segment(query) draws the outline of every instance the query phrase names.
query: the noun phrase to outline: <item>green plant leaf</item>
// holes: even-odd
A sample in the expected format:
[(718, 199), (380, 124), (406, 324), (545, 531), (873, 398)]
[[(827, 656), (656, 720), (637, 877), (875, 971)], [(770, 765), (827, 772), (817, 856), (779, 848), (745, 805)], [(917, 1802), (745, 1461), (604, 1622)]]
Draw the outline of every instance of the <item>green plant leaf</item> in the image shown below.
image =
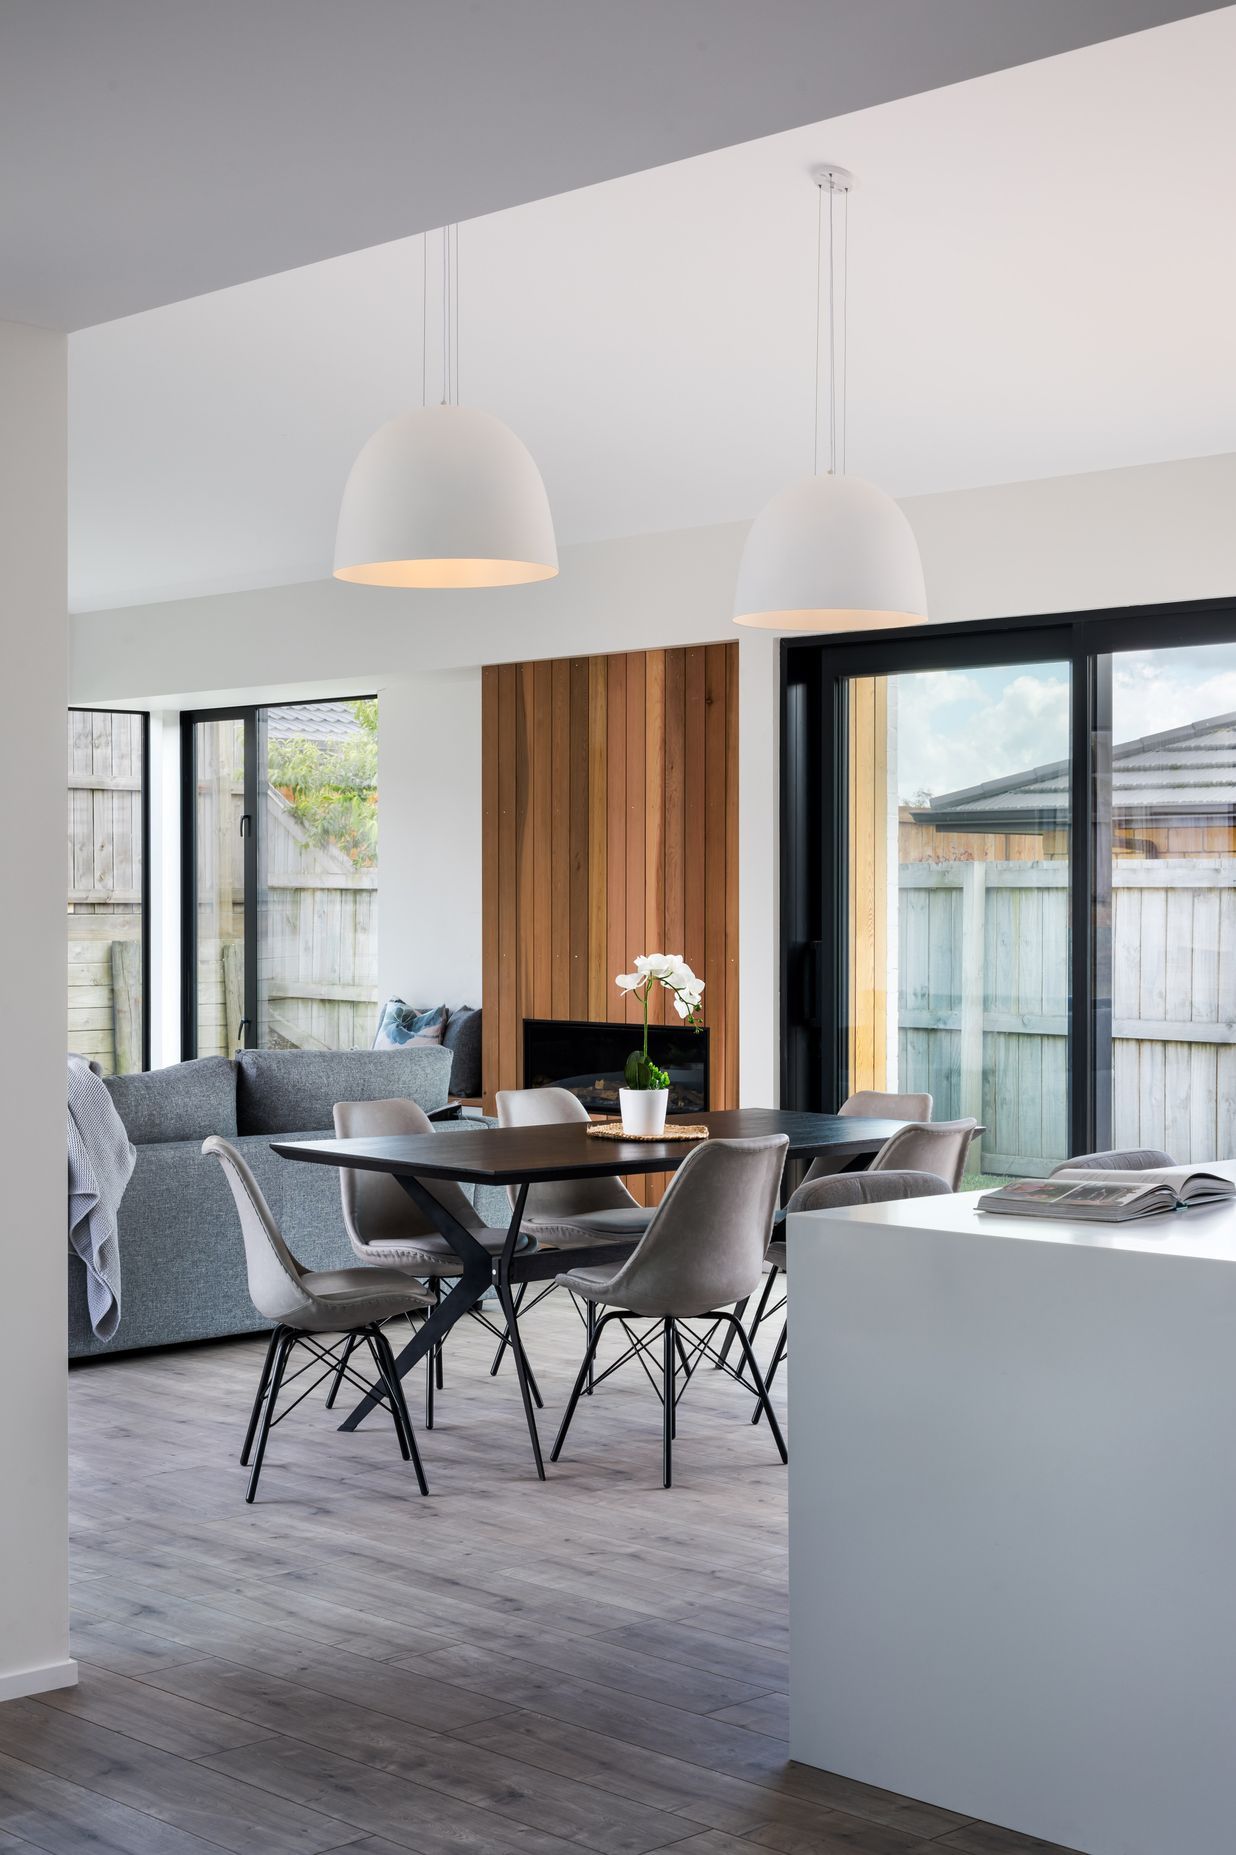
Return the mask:
[(640, 1050), (632, 1052), (627, 1059), (624, 1071), (625, 1086), (631, 1089), (660, 1089), (669, 1087), (669, 1076)]

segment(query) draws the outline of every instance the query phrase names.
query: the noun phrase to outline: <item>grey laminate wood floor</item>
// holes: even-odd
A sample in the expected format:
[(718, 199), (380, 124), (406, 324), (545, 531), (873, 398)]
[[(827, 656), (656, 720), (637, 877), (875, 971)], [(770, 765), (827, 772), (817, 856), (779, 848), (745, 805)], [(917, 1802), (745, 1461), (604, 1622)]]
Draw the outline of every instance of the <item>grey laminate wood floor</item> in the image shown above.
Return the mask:
[[(346, 1846), (353, 1855), (580, 1855), (640, 1855), (674, 1845), (683, 1855), (923, 1855), (926, 1850), (1002, 1855), (1049, 1846), (788, 1762), (785, 1739), (785, 1474), (742, 1392), (713, 1373), (683, 1403), (673, 1490), (660, 1488), (659, 1405), (636, 1367), (583, 1404), (563, 1462), (543, 1487), (534, 1479), (513, 1376), (490, 1381), (484, 1336), (469, 1326), (453, 1343), (435, 1431), (421, 1438), (432, 1498), (421, 1501), (384, 1418), (343, 1437), (315, 1395), (273, 1437), (257, 1505), (246, 1508), (236, 1453), (259, 1367), (261, 1341), (242, 1341), (93, 1364), (72, 1371), (76, 1689), (0, 1707), (0, 1849), (133, 1855), (309, 1855)], [(577, 1318), (558, 1298), (528, 1321), (528, 1339), (546, 1396), (549, 1439), (582, 1344)]]

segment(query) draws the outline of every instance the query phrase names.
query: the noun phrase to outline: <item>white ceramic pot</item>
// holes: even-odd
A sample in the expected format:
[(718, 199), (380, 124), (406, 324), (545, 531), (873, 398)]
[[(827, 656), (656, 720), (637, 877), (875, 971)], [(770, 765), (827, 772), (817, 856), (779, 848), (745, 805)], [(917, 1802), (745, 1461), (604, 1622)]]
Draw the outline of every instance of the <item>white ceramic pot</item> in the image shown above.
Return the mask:
[(664, 1130), (669, 1092), (668, 1088), (658, 1089), (630, 1089), (623, 1087), (619, 1090), (622, 1126), (626, 1134), (660, 1136)]

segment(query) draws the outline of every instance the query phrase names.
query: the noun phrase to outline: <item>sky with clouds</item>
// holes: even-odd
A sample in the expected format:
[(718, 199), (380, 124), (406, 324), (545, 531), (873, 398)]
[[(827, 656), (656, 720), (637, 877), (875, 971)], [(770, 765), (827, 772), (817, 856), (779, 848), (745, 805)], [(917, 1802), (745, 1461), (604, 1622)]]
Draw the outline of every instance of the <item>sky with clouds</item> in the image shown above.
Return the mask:
[[(902, 801), (964, 788), (1068, 756), (1069, 670), (1064, 663), (990, 669), (934, 671), (896, 677), (897, 786)], [(1113, 730), (1115, 741), (1129, 740), (1236, 709), (1236, 644), (1118, 653), (1113, 660)]]

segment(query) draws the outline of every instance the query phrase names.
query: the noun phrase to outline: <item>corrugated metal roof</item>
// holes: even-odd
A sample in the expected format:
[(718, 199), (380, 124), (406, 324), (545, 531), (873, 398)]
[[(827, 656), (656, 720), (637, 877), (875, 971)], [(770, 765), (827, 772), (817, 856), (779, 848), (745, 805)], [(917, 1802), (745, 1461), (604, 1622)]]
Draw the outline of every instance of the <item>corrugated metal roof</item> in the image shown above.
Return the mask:
[[(1113, 746), (1112, 758), (1112, 812), (1133, 817), (1151, 815), (1158, 819), (1236, 814), (1236, 715), (1235, 711)], [(934, 796), (927, 806), (912, 808), (913, 820), (955, 830), (1041, 827), (1066, 820), (1069, 798), (1069, 763), (1060, 760), (972, 787)]]

